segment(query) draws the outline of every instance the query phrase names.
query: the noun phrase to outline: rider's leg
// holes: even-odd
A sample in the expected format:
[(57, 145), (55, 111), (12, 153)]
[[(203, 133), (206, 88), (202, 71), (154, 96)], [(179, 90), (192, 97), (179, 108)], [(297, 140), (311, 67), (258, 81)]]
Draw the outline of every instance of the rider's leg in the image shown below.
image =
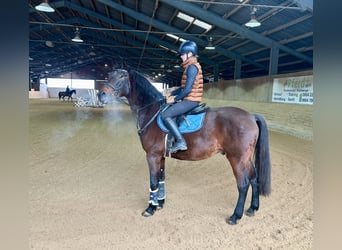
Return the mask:
[(187, 112), (197, 106), (198, 104), (197, 102), (187, 101), (182, 101), (180, 102), (174, 103), (170, 105), (167, 109), (162, 112), (161, 117), (165, 125), (170, 131), (175, 138), (176, 140), (174, 145), (170, 150), (171, 152), (175, 152), (178, 150), (186, 150), (187, 146), (185, 141), (176, 124), (173, 119)]
[(175, 152), (179, 150), (185, 150), (187, 149), (187, 145), (182, 135), (179, 130), (177, 125), (173, 120), (171, 117), (167, 117), (165, 118), (164, 119), (164, 123), (167, 128), (168, 128), (175, 138), (176, 140), (174, 144), (170, 149), (171, 154), (172, 153)]

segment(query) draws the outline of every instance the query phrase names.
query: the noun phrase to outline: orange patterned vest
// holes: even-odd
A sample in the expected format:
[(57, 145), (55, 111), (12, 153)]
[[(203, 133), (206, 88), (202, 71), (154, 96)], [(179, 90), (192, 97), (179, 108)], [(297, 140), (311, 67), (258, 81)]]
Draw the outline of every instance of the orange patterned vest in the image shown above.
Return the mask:
[(184, 98), (185, 100), (201, 102), (202, 101), (203, 91), (203, 76), (201, 66), (198, 62), (196, 57), (190, 57), (189, 59), (182, 63), (184, 70), (181, 81), (181, 88), (184, 88), (186, 83), (187, 75), (186, 76), (187, 69), (189, 65), (193, 64), (197, 67), (198, 71), (197, 75), (196, 76), (195, 81), (192, 87), (192, 91)]

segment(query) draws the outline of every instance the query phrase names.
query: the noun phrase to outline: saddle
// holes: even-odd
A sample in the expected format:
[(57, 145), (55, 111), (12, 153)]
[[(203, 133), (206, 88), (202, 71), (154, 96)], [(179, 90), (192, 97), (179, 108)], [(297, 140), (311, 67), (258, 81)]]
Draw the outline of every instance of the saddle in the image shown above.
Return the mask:
[(189, 114), (193, 115), (202, 113), (206, 111), (206, 107), (205, 109), (206, 103), (200, 103), (200, 104), (184, 114), (183, 116), (185, 116)]
[[(206, 104), (204, 103), (200, 103), (200, 104), (187, 112), (177, 117), (176, 118), (176, 122), (178, 125), (179, 130), (182, 134), (186, 133), (190, 133), (198, 131), (202, 127), (206, 109)], [(166, 109), (168, 108), (168, 105), (163, 108), (162, 109), (157, 118), (157, 123), (160, 129), (164, 132), (168, 133), (169, 131), (162, 121), (160, 113), (161, 113)]]
[[(195, 132), (201, 129), (202, 127), (207, 108), (205, 103), (200, 103), (199, 105), (189, 111), (185, 113), (180, 116), (176, 117), (176, 122), (178, 126), (179, 130), (182, 134)], [(165, 141), (166, 145), (166, 151), (164, 156), (166, 157), (169, 156), (169, 149), (172, 145), (174, 141), (174, 139), (172, 135), (163, 123), (163, 122), (160, 115), (160, 113), (157, 118), (157, 123), (159, 127), (163, 132), (167, 133)], [(165, 106), (162, 110), (163, 111), (169, 106)]]

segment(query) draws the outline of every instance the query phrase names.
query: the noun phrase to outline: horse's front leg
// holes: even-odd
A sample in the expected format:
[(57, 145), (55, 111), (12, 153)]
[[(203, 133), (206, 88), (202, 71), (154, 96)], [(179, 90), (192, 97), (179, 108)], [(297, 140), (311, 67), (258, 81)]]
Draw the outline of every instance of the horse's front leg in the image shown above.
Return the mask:
[(146, 210), (141, 214), (146, 217), (152, 216), (157, 209), (161, 209), (163, 207), (165, 199), (165, 172), (164, 174), (165, 166), (165, 158), (161, 156), (156, 156), (151, 154), (147, 154), (147, 159), (149, 167), (150, 179), (149, 205)]
[(158, 204), (157, 208), (158, 210), (163, 208), (165, 201), (166, 196), (165, 189), (165, 159), (166, 158), (162, 157), (161, 164), (158, 181), (158, 190), (157, 194)]

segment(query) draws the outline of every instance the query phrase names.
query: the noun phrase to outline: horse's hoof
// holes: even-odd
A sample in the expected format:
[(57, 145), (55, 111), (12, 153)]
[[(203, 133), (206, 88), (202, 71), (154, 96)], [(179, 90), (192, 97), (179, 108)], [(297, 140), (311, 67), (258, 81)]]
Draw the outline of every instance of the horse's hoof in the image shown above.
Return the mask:
[(147, 217), (149, 217), (153, 215), (153, 212), (152, 214), (148, 212), (145, 210), (142, 214), (142, 216)]
[(142, 213), (142, 216), (147, 217), (149, 217), (153, 215), (156, 210), (156, 208), (157, 206), (150, 204), (149, 205), (146, 210)]
[(227, 219), (226, 222), (230, 225), (236, 225), (237, 223), (237, 222), (230, 219)]
[(236, 225), (237, 223), (237, 218), (234, 216), (232, 216), (230, 217), (225, 221), (230, 225)]
[(250, 217), (254, 216), (255, 214), (255, 210), (250, 208), (246, 211), (246, 213), (245, 214)]

